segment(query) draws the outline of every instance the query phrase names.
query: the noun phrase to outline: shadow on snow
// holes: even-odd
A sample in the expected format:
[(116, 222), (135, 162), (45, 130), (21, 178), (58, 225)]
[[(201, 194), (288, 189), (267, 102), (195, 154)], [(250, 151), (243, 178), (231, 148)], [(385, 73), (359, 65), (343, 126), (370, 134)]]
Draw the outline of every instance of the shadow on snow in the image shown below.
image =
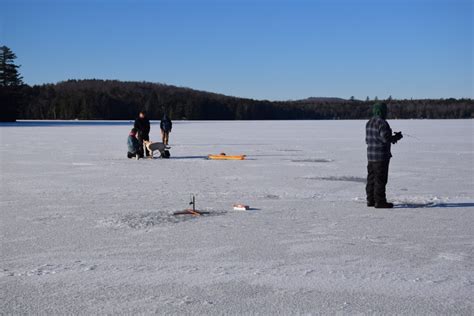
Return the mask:
[(395, 204), (394, 208), (461, 208), (474, 207), (474, 203), (403, 203), (399, 204)]

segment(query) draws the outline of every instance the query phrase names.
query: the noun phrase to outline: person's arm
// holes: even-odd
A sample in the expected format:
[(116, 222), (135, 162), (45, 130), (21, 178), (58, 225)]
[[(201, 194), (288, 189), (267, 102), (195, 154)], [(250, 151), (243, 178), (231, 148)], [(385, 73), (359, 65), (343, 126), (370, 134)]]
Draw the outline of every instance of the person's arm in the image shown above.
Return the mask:
[(134, 128), (139, 129), (139, 126), (138, 119), (135, 119), (134, 124)]
[(379, 127), (379, 131), (380, 139), (382, 142), (386, 144), (392, 142), (392, 131), (389, 125), (386, 121), (382, 121), (382, 122)]
[(368, 130), (370, 122), (369, 120), (366, 124), (366, 135), (365, 139), (367, 146), (369, 143), (369, 134)]
[(381, 126), (380, 130), (380, 134), (382, 142), (386, 143), (390, 143), (394, 144), (398, 142), (399, 140), (403, 138), (403, 136), (401, 132), (397, 132), (393, 134), (391, 129), (388, 123), (384, 122)]
[(173, 124), (171, 120), (169, 121), (170, 123), (170, 132), (171, 132)]

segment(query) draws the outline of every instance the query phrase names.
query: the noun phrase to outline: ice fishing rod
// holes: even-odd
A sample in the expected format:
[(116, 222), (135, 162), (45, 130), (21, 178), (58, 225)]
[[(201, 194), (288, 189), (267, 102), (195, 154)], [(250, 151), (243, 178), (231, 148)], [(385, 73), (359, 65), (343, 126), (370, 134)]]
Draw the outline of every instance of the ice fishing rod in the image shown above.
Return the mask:
[(419, 141), (421, 141), (418, 137), (410, 135), (411, 134), (403, 134), (403, 136), (405, 136), (413, 138)]

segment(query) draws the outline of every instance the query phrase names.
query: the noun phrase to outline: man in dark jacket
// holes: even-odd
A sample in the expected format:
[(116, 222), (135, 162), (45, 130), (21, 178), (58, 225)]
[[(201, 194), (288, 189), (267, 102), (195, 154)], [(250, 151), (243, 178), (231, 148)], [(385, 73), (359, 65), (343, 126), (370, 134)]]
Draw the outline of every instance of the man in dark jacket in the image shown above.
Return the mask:
[(386, 186), (388, 179), (389, 162), (391, 157), (391, 144), (394, 144), (403, 137), (401, 132), (393, 134), (391, 128), (386, 120), (387, 114), (387, 105), (384, 103), (376, 103), (373, 108), (373, 112), (374, 116), (370, 119), (366, 125), (366, 136), (368, 163), (368, 172), (366, 189), (367, 199), (367, 206), (378, 208), (392, 208), (393, 204), (386, 201)]
[(170, 144), (169, 143), (169, 133), (171, 132), (172, 128), (172, 123), (171, 118), (170, 120), (166, 114), (165, 114), (162, 119), (160, 125), (161, 132), (162, 134), (162, 142), (166, 145)]
[(137, 138), (137, 130), (133, 127), (129, 134), (127, 141), (127, 145), (128, 149), (127, 155), (128, 159), (136, 157), (137, 159), (142, 158), (143, 158), (142, 146), (139, 142)]
[[(143, 146), (143, 142), (144, 140), (149, 141), (150, 126), (150, 122), (148, 118), (147, 119), (146, 114), (143, 110), (139, 113), (139, 117), (135, 120), (134, 127), (137, 131), (137, 137), (139, 142), (141, 146)], [(147, 149), (146, 152), (146, 156), (150, 155)]]

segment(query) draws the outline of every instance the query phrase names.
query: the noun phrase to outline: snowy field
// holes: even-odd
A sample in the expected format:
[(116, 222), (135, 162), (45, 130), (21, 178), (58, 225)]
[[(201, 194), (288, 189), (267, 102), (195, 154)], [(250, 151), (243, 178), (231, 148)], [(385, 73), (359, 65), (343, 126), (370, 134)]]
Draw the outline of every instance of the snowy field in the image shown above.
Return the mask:
[[(109, 314), (122, 313), (195, 314), (412, 314), (451, 314), (472, 315), (474, 311), (474, 153), (473, 146), (474, 124), (472, 120), (444, 121), (390, 121), (394, 131), (402, 130), (406, 136), (394, 147), (388, 188), (388, 199), (398, 205), (393, 210), (378, 210), (365, 207), (364, 179), (366, 167), (364, 121), (176, 122), (171, 137), (171, 159), (127, 160), (125, 154), (130, 123), (71, 124), (25, 123), (1, 126), (0, 314)], [(197, 208), (212, 213), (205, 217), (175, 217), (170, 213), (187, 208), (190, 193), (196, 194)], [(211, 161), (204, 159), (209, 153), (248, 154), (247, 161)], [(231, 210), (234, 203), (248, 203), (253, 209), (246, 212)], [(154, 123), (151, 134), (153, 140), (159, 140), (159, 127)]]

